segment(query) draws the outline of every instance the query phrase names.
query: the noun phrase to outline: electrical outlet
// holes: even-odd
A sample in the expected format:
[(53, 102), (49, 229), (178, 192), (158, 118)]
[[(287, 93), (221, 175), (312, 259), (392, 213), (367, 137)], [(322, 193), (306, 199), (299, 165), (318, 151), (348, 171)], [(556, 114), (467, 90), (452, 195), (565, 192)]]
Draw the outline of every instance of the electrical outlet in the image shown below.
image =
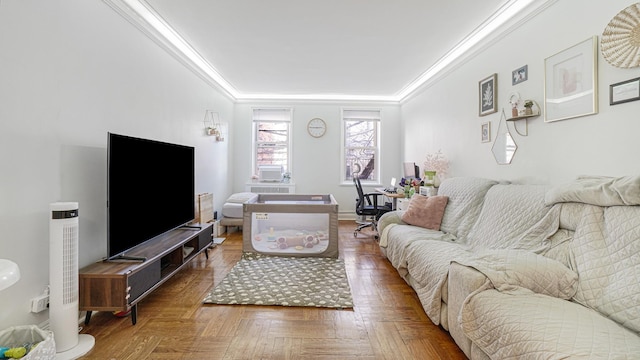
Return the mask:
[(45, 295), (41, 295), (31, 299), (31, 312), (36, 313), (42, 312), (43, 311), (47, 309), (49, 304), (49, 296), (50, 295), (46, 294)]

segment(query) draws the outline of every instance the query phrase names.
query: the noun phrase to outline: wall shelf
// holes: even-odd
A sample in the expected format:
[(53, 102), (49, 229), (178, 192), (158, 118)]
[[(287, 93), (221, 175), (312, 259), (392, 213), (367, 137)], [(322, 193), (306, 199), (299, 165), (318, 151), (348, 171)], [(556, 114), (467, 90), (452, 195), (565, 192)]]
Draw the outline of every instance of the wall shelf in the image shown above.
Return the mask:
[(541, 114), (537, 113), (532, 113), (534, 114), (524, 115), (523, 115), (506, 119), (506, 121), (515, 121), (519, 120), (526, 119), (539, 116)]
[[(507, 122), (513, 122), (513, 126), (515, 131), (521, 136), (528, 136), (528, 119), (540, 116), (540, 111), (536, 109), (532, 114), (524, 115), (519, 115), (519, 116), (506, 119)], [(525, 120), (525, 126), (524, 133), (521, 133), (518, 129), (516, 125), (516, 122), (520, 120)], [(537, 102), (536, 105), (537, 107)]]

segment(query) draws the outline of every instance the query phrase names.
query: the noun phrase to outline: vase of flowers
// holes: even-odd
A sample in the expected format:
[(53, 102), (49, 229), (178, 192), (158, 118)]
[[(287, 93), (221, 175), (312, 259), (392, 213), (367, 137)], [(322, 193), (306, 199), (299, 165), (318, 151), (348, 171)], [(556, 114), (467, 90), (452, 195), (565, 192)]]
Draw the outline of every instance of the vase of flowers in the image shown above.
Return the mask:
[(432, 170), (425, 170), (424, 173), (424, 185), (427, 186), (435, 186), (435, 179), (437, 172)]

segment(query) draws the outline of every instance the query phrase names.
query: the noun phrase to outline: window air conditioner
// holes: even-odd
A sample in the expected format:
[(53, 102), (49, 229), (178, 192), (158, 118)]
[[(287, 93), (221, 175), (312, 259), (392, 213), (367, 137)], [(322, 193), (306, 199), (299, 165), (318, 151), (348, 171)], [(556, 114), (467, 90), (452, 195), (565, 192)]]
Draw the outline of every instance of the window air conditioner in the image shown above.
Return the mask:
[(280, 165), (264, 165), (259, 167), (259, 182), (281, 182), (283, 174), (283, 167)]

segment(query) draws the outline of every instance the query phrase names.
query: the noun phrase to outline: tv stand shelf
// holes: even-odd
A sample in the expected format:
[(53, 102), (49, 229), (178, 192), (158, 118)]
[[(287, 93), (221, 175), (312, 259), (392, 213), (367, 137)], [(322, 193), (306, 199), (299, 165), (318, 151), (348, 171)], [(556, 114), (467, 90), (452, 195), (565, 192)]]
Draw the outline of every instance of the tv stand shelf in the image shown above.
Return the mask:
[(127, 257), (146, 259), (142, 261), (138, 260), (118, 259), (101, 261), (80, 269), (79, 274), (79, 310), (86, 311), (85, 324), (89, 323), (93, 311), (131, 311), (132, 324), (136, 325), (137, 317), (137, 303), (167, 280), (199, 254), (206, 251), (211, 244), (213, 231), (212, 223), (194, 224), (176, 229), (135, 247), (125, 253)]

